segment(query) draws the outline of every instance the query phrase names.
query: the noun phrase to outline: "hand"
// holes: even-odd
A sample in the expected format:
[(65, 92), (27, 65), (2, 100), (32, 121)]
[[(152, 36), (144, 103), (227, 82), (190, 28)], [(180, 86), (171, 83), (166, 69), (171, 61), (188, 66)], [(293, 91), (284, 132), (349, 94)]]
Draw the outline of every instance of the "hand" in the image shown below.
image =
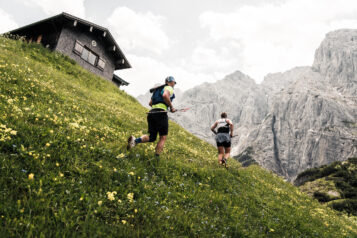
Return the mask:
[(230, 137), (233, 138), (233, 134), (230, 134)]
[(177, 111), (174, 107), (170, 107), (170, 111), (173, 113)]

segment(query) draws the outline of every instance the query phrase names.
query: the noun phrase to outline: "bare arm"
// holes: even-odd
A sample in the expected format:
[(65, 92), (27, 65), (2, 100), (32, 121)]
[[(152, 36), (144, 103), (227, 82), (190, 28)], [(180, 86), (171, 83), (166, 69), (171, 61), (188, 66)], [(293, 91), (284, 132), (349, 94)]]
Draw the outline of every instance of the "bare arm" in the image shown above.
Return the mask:
[(233, 137), (233, 131), (234, 127), (232, 122), (229, 120), (228, 122), (230, 129), (230, 136)]
[(163, 99), (165, 103), (169, 108), (170, 106), (170, 110), (171, 112), (175, 112), (176, 110), (173, 106), (171, 101), (170, 98), (170, 92), (167, 90), (165, 90), (163, 94)]
[(216, 130), (215, 132), (215, 128), (216, 128), (218, 124), (217, 121), (211, 126), (211, 131), (215, 134), (217, 134)]

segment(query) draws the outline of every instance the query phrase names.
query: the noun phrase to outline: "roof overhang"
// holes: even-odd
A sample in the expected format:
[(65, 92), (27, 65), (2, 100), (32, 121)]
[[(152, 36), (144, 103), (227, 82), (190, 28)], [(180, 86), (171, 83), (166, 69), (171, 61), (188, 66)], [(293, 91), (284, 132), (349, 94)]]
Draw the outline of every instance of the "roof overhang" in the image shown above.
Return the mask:
[(123, 69), (132, 67), (122, 51), (112, 35), (108, 29), (93, 23), (74, 16), (64, 12), (63, 13), (22, 27), (8, 32), (9, 33), (15, 35), (20, 35), (29, 30), (38, 26), (43, 25), (50, 25), (54, 27), (57, 25), (65, 25), (74, 27), (78, 27), (80, 26), (84, 27), (88, 27), (88, 31), (89, 31), (98, 36), (102, 37), (104, 42), (106, 46), (106, 49), (112, 53), (114, 57), (115, 66), (115, 70)]
[(117, 84), (127, 86), (130, 84), (115, 74), (113, 74), (113, 78), (112, 81)]

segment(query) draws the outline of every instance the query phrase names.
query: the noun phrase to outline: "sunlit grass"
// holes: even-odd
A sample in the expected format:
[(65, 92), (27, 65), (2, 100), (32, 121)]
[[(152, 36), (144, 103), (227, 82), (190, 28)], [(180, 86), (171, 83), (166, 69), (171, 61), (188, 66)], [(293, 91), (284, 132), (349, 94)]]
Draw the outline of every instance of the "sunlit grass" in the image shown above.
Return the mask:
[(69, 236), (170, 237), (184, 236), (196, 237), (352, 237), (357, 234), (356, 218), (339, 214), (313, 200), (288, 183), (255, 165), (244, 169), (236, 162), (229, 160), (229, 171), (217, 165), (215, 148), (192, 135), (174, 123), (170, 123), (169, 137), (159, 161), (154, 158), (154, 144), (141, 144), (128, 153), (125, 149), (127, 137), (131, 134), (138, 136), (146, 131), (146, 110), (134, 98), (119, 90), (112, 84), (89, 73), (81, 68), (72, 60), (59, 54), (50, 52), (38, 45), (0, 38), (0, 194), (0, 236), (37, 237)]

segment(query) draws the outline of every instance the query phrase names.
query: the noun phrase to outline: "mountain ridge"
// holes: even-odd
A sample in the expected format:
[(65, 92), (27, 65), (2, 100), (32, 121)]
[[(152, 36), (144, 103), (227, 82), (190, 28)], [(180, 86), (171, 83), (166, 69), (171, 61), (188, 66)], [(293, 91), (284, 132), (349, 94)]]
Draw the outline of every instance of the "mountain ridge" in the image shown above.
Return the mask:
[[(239, 71), (229, 75), (215, 83), (198, 86), (184, 93), (179, 105), (190, 105), (193, 110), (188, 112), (184, 115), (171, 115), (174, 120), (188, 130), (203, 139), (214, 145), (214, 139), (209, 129), (210, 125), (219, 117), (220, 112), (226, 111), (234, 123), (238, 137), (233, 141), (232, 154), (237, 155), (243, 153), (247, 147), (252, 147), (254, 152), (253, 158), (263, 167), (273, 171), (291, 181), (296, 177), (298, 173), (310, 168), (330, 163), (336, 160), (344, 160), (357, 155), (357, 121), (357, 86), (356, 75), (357, 31), (344, 29), (328, 33), (315, 53), (315, 59), (312, 66), (302, 66), (280, 73), (268, 74), (261, 84), (244, 80), (236, 81), (235, 79), (244, 79), (249, 78)], [(210, 98), (209, 102), (192, 101), (197, 98)], [(249, 82), (242, 85), (236, 82)], [(202, 106), (205, 110), (195, 108)], [(338, 151), (337, 157), (333, 151)]]

